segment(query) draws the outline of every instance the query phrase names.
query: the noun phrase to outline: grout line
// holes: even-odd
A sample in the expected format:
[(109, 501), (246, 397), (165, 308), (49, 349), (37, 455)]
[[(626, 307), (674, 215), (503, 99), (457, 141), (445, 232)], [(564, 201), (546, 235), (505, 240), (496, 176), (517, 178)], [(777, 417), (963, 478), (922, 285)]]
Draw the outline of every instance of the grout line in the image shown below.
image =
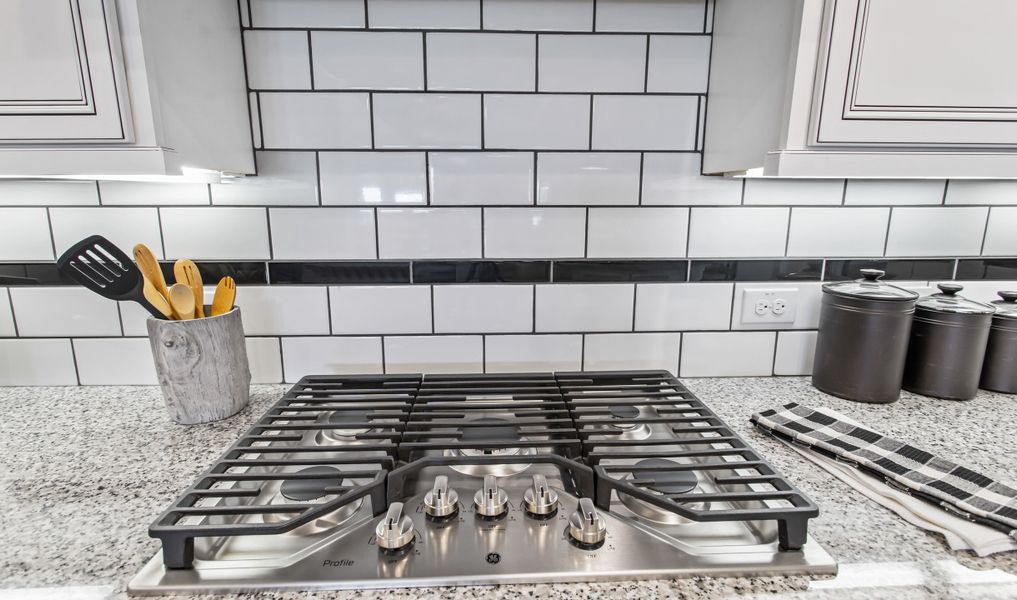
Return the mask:
[(211, 206), (213, 205), (211, 183), (207, 184), (206, 185), (206, 189), (208, 197), (208, 205)]
[(990, 207), (987, 212), (985, 223), (983, 230), (982, 241), (980, 247), (979, 257), (980, 256), (984, 255), (986, 242), (987, 242), (987, 234), (990, 222), (993, 209), (994, 208)]
[(957, 274), (959, 269), (959, 260), (961, 259), (954, 259), (954, 265), (951, 279), (954, 280), (958, 279), (957, 278)]
[(272, 239), (272, 234), (270, 214), (270, 208), (266, 207), (265, 209), (266, 223), (268, 239), (270, 259), (274, 259), (274, 249)]
[(946, 204), (947, 195), (950, 182), (950, 181), (951, 180), (947, 179), (944, 184), (943, 193), (941, 204), (941, 205), (945, 206)]
[[(540, 34), (537, 34), (533, 37), (535, 38), (534, 81), (534, 91), (535, 93), (539, 91), (539, 46)], [(483, 0), (481, 0), (482, 4)]]
[(580, 334), (581, 340), (581, 351), (580, 370), (585, 370), (585, 348), (586, 336), (585, 332)]
[(584, 249), (583, 258), (589, 258), (588, 254), (589, 236), (589, 229), (590, 221), (589, 217), (590, 213), (590, 208), (586, 207), (585, 211), (584, 232)]
[(373, 210), (374, 230), (375, 243), (376, 259), (380, 259), (380, 242), (379, 227), (378, 208), (374, 206)]
[(123, 323), (123, 319), (121, 307), (121, 303), (119, 301), (115, 301), (118, 315), (118, 319), (120, 327), (120, 336), (122, 337), (126, 335)]
[(741, 190), (740, 201), (739, 205), (744, 206), (745, 204), (745, 200), (747, 180), (746, 178), (743, 178), (741, 182)]
[(322, 206), (323, 202), (321, 190), (321, 180), (320, 159), (320, 155), (319, 151), (314, 153), (315, 159), (316, 193), (318, 204), (318, 206)]
[(589, 107), (588, 144), (588, 149), (592, 151), (593, 128), (594, 122), (594, 98), (593, 94), (590, 94), (589, 99)]
[(597, 32), (596, 22), (597, 14), (598, 11), (597, 0), (593, 0), (592, 5), (592, 15), (591, 32)]
[[(531, 283), (531, 333), (536, 333), (536, 285)], [(553, 262), (551, 267), (553, 270)]]
[(76, 352), (73, 338), (67, 338), (71, 348), (72, 357), (72, 361), (74, 366), (77, 385), (81, 386), (81, 381), (79, 369), (76, 356)]
[(371, 148), (374, 149), (376, 145), (375, 140), (375, 129), (374, 106), (374, 93), (368, 93), (369, 115), (370, 121), (370, 132)]
[(786, 232), (784, 253), (783, 257), (787, 257), (789, 249), (792, 219), (792, 213), (793, 209), (788, 206), (787, 213), (787, 223)]
[(685, 256), (689, 264), (686, 281), (689, 281), (691, 277), (691, 259), (689, 259), (691, 240), (692, 223), (694, 211), (690, 208), (688, 211), (688, 217), (686, 231), (686, 237)]
[(699, 151), (703, 150), (699, 147), (700, 131), (702, 124), (702, 112), (703, 104), (702, 99), (697, 100), (695, 124), (695, 130), (693, 142), (693, 146), (695, 150)]
[(892, 224), (893, 212), (893, 207), (891, 206), (888, 213), (887, 227), (885, 236), (882, 256), (886, 257), (888, 246), (889, 237)]
[[(266, 146), (263, 123), (264, 121), (262, 111), (262, 102), (260, 97), (261, 93), (259, 92), (254, 92), (254, 94), (257, 106), (258, 120), (259, 142), (260, 149), (264, 150)], [(252, 130), (252, 137), (253, 135), (253, 128)]]
[(827, 266), (828, 259), (823, 259), (821, 262), (820, 281), (825, 281)]
[(840, 205), (845, 207), (846, 203), (846, 198), (848, 182), (848, 179), (845, 179), (844, 182), (842, 192), (842, 196)]
[(414, 261), (410, 260), (408, 264), (409, 282), (410, 285), (414, 284)]
[[(306, 31), (323, 32), (391, 32), (414, 33), (426, 32), (441, 33), (483, 33), (490, 32), (520, 34), (546, 34), (576, 36), (629, 36), (648, 33), (644, 31), (614, 30), (603, 31), (577, 30), (517, 29), (505, 29), (489, 28), (485, 29), (471, 28), (427, 27), (376, 27), (352, 26), (269, 26), (246, 26), (244, 30), (269, 31), (295, 31), (302, 32)], [(701, 31), (653, 31), (651, 35), (671, 37), (708, 37), (713, 34), (705, 34)]]
[[(396, 148), (382, 147), (373, 149), (377, 153), (408, 153), (419, 152), (425, 149), (436, 151), (454, 151), (458, 153), (479, 153), (485, 151), (510, 152), (530, 152), (537, 151), (550, 154), (572, 154), (585, 151), (581, 148), (549, 148), (527, 147), (488, 147), (482, 148), (471, 147), (467, 148), (439, 148), (417, 147)], [(299, 152), (303, 153), (317, 151), (325, 153), (363, 153), (371, 148), (336, 148), (271, 146), (258, 149), (274, 152)], [(644, 149), (640, 151), (649, 154), (700, 154), (701, 150), (691, 149), (669, 149), (665, 150), (651, 149)], [(635, 150), (625, 149), (597, 148), (596, 152), (607, 154), (632, 154)], [(73, 206), (88, 207), (95, 207), (91, 204), (79, 204), (77, 205), (61, 205), (61, 207)], [(733, 206), (729, 204), (719, 204), (715, 206)], [(19, 206), (4, 204), (5, 207)], [(817, 206), (811, 203), (804, 206)], [(886, 205), (867, 205), (870, 206), (890, 206)], [(987, 206), (973, 204), (968, 206)], [(31, 204), (23, 206), (39, 206)]]
[(102, 201), (102, 197), (100, 185), (98, 180), (97, 180), (93, 183), (95, 183), (96, 193), (98, 205), (101, 206), (103, 205)]
[(734, 316), (736, 308), (736, 298), (737, 282), (732, 282), (731, 303), (731, 313), (729, 319), (729, 324), (728, 331), (733, 331), (733, 326)]
[(431, 184), (430, 165), (430, 152), (425, 151), (424, 153), (425, 165), (425, 205), (430, 206), (432, 203)]
[[(46, 207), (45, 211), (47, 219), (48, 228), (54, 260), (56, 260), (61, 255), (57, 253), (55, 243), (55, 234), (53, 231), (51, 215), (50, 211), (50, 207)], [(161, 234), (161, 222), (160, 224), (160, 236)]]
[(161, 252), (165, 260), (167, 258), (165, 241), (164, 240), (163, 226), (161, 218), (161, 213), (162, 207), (157, 207), (156, 210), (157, 220), (157, 224), (159, 229)]
[(430, 301), (431, 331), (431, 335), (435, 333), (435, 313), (434, 290), (434, 285), (430, 286), (429, 285)]
[(15, 337), (20, 337), (19, 331), (17, 323), (17, 316), (16, 316), (13, 304), (13, 299), (9, 286), (6, 291), (12, 319), (12, 324), (14, 328), (14, 333)]
[(676, 363), (676, 373), (674, 373), (675, 377), (679, 376), (681, 368), (681, 360), (684, 341), (684, 333), (679, 333), (679, 344), (678, 355)]
[(640, 151), (639, 166), (638, 182), (637, 199), (637, 205), (643, 205), (643, 188), (644, 170), (645, 154)]
[(314, 71), (313, 58), (312, 44), (311, 35), (312, 37), (311, 31), (307, 30), (307, 39), (308, 57), (310, 77), (310, 89), (314, 91), (315, 87)]
[(487, 373), (486, 350), (486, 340), (487, 334), (481, 334), (482, 350), (482, 373)]
[(481, 241), (481, 259), (486, 258), (486, 248), (485, 217), (486, 211), (485, 207), (480, 209)]
[(279, 361), (281, 373), (281, 380), (285, 383), (285, 365), (283, 349), (282, 344), (282, 336), (277, 338), (279, 347)]
[(329, 333), (333, 334), (335, 333), (332, 320), (331, 301), (330, 285), (325, 285), (326, 297), (327, 312), (329, 329)]
[(649, 60), (650, 60), (650, 41), (651, 37), (648, 33), (646, 36), (646, 44), (644, 60), (644, 80), (643, 93), (648, 93)]
[(369, 0), (364, 0), (363, 4), (364, 14), (364, 29), (370, 29), (369, 12)]
[(711, 6), (710, 0), (703, 0), (704, 4), (703, 30), (703, 34), (708, 35), (707, 31), (709, 20), (709, 14)]
[(265, 270), (266, 283), (267, 285), (271, 285), (270, 265), (269, 261), (265, 261), (263, 262)]
[(479, 6), (479, 28), (482, 32), (484, 29), (484, 0), (479, 0), (478, 4)]
[(771, 365), (771, 376), (775, 375), (777, 354), (778, 342), (780, 333), (779, 331), (775, 333), (774, 340), (773, 357)]
[(385, 350), (385, 335), (380, 335), (379, 338), (381, 350), (381, 356), (382, 374), (387, 374), (387, 362)]
[(533, 199), (531, 205), (535, 206), (538, 205), (539, 187), (538, 153), (539, 152), (533, 151)]
[(423, 75), (423, 90), (428, 92), (428, 80), (427, 57), (427, 46), (426, 42), (427, 36), (427, 32), (421, 33), (422, 47)]
[(632, 320), (631, 329), (634, 333), (636, 330), (636, 322), (637, 300), (639, 284), (634, 284), (633, 287), (632, 316)]
[(480, 118), (481, 150), (486, 150), (486, 138), (485, 123), (486, 119), (485, 110), (485, 93), (480, 93)]

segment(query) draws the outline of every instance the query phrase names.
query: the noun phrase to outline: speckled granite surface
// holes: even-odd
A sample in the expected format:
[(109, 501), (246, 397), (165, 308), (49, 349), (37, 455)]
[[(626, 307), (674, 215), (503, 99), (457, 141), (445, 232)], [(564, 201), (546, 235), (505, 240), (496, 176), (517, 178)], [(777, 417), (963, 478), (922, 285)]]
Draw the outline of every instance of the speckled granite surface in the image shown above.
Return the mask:
[[(158, 542), (147, 537), (147, 525), (172, 499), (287, 388), (282, 386), (256, 386), (251, 406), (234, 418), (212, 425), (184, 427), (168, 422), (157, 387), (0, 388), (0, 600), (20, 598), (122, 599), (128, 579), (158, 550)], [(261, 595), (257, 598), (601, 598), (813, 598), (818, 599), (891, 598), (898, 600), (941, 598), (1017, 598), (1017, 552), (983, 559), (964, 552), (951, 552), (940, 538), (923, 532), (869, 501), (779, 444), (753, 430), (747, 419), (752, 412), (792, 401), (832, 408), (893, 436), (1005, 480), (1017, 481), (1017, 397), (983, 394), (971, 402), (948, 402), (905, 394), (900, 402), (886, 406), (856, 404), (821, 394), (802, 378), (688, 379), (687, 385), (820, 505), (822, 514), (811, 523), (810, 532), (842, 565), (838, 578), (816, 581), (801, 577), (672, 580), (561, 585), (527, 585), (410, 590)]]

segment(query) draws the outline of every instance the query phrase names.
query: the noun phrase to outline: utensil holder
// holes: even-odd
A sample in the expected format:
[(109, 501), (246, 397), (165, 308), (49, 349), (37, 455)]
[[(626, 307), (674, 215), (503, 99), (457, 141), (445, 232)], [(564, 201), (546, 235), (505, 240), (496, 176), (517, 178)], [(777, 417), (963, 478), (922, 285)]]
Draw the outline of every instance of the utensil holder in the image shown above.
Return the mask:
[(213, 317), (180, 321), (149, 318), (146, 324), (157, 374), (171, 419), (180, 424), (198, 424), (224, 419), (235, 414), (249, 404), (250, 373), (240, 309), (234, 307), (230, 312)]

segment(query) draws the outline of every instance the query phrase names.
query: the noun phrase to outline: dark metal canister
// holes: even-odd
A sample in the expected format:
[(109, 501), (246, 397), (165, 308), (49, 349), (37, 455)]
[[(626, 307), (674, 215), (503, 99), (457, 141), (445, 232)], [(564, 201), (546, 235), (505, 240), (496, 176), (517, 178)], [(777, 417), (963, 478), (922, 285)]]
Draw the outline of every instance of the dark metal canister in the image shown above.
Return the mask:
[(899, 398), (909, 338), (917, 293), (879, 281), (885, 272), (872, 269), (863, 269), (861, 280), (824, 284), (819, 328), (812, 380), (815, 387), (827, 393), (850, 400), (872, 403), (891, 403)]
[(999, 296), (1003, 299), (993, 302), (996, 312), (992, 320), (980, 385), (983, 389), (1012, 394), (1017, 393), (1017, 291), (1000, 291)]

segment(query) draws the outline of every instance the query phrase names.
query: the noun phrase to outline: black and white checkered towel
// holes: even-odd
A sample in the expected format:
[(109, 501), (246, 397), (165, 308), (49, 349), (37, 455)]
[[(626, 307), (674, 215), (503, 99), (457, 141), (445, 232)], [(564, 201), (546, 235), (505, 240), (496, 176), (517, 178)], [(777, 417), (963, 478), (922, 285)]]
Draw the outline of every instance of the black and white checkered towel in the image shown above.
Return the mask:
[(764, 431), (849, 463), (899, 489), (975, 521), (1006, 532), (1017, 539), (1017, 490), (962, 466), (865, 428), (844, 422), (828, 414), (792, 402), (779, 409), (773, 409), (754, 414), (750, 420)]

